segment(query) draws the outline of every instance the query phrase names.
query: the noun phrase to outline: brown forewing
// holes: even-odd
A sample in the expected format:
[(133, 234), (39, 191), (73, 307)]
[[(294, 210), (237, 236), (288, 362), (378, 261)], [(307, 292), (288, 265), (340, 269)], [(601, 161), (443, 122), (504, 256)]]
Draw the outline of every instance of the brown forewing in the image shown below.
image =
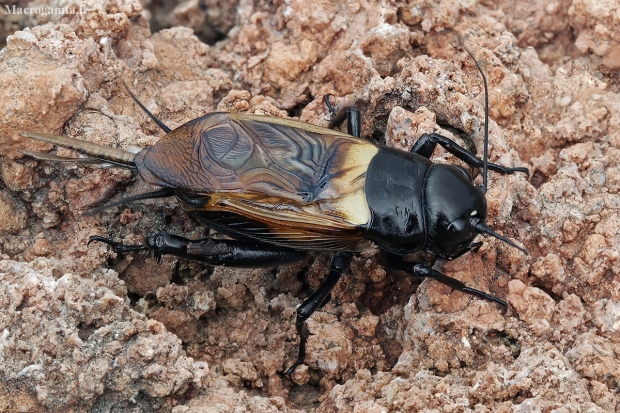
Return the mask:
[(263, 241), (305, 249), (359, 249), (364, 243), (361, 233), (371, 217), (364, 191), (367, 168), (379, 149), (372, 144), (339, 132), (292, 120), (234, 113), (213, 113), (189, 122), (168, 134), (155, 145), (136, 155), (136, 163), (142, 176), (149, 182), (173, 188), (184, 196), (179, 197), (184, 209), (206, 219), (215, 216), (214, 211), (235, 214), (234, 231)]

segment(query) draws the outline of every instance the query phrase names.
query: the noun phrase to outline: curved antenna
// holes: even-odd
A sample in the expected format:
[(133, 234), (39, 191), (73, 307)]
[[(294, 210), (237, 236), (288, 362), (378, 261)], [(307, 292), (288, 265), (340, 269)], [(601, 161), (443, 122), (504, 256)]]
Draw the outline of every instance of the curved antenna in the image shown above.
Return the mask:
[(131, 97), (148, 116), (165, 132), (168, 133), (172, 130), (168, 127), (154, 115), (145, 107), (131, 91), (125, 82), (124, 81), (122, 82), (125, 88)]
[(497, 233), (487, 226), (485, 222), (476, 218), (472, 218), (470, 221), (472, 226), (477, 233), (489, 235), (498, 239), (523, 252), (524, 254), (529, 255), (528, 251), (514, 243), (513, 241)]
[(468, 48), (462, 40), (461, 42), (463, 47), (467, 52), (470, 56), (474, 62), (483, 80), (485, 101), (484, 135), (483, 154), (483, 183), (481, 189), (483, 193), (486, 193), (487, 187), (488, 163), (488, 145), (489, 103), (488, 89), (486, 77), (481, 67), (475, 58), (473, 54)]

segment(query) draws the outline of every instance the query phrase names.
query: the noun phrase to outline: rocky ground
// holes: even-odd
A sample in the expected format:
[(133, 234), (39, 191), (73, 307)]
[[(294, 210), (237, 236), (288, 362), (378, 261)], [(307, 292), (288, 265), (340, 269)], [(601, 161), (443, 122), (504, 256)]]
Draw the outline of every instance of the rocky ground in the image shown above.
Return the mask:
[[(620, 41), (618, 4), (585, 0), (509, 1), (334, 1), (188, 0), (180, 3), (128, 0), (88, 0), (75, 3), (51, 0), (39, 3), (11, 2), (17, 7), (81, 7), (80, 12), (0, 14), (0, 95), (0, 411), (347, 412), (620, 412), (620, 98)], [(152, 145), (164, 134), (132, 101), (121, 83), (126, 82), (152, 112), (171, 128), (216, 109), (294, 118), (324, 126), (330, 119), (321, 97), (330, 92), (337, 107), (355, 104), (363, 113), (363, 138), (407, 150), (422, 133), (436, 131), (480, 149), (484, 111), (481, 78), (461, 42), (467, 43), (488, 77), (490, 97), (490, 160), (506, 166), (529, 166), (532, 176), (491, 174), (487, 196), (491, 227), (526, 247), (530, 256), (489, 237), (479, 251), (436, 266), (445, 273), (509, 301), (508, 310), (429, 281), (420, 282), (385, 272), (374, 247), (360, 253), (324, 308), (313, 316), (307, 361), (290, 379), (281, 372), (295, 359), (297, 344), (294, 323), (296, 306), (315, 289), (326, 275), (330, 257), (319, 255), (293, 266), (263, 270), (217, 268), (168, 257), (160, 263), (143, 253), (118, 256), (102, 244), (85, 245), (90, 235), (102, 235), (137, 244), (148, 231), (162, 230), (197, 238), (208, 232), (170, 200), (142, 201), (94, 215), (82, 215), (89, 207), (116, 197), (150, 189), (127, 170), (35, 161), (18, 150), (47, 151), (53, 147), (18, 136), (21, 130), (60, 134), (127, 149)], [(436, 162), (456, 162), (443, 151), (436, 150)], [(57, 155), (72, 156), (73, 152), (59, 148)]]

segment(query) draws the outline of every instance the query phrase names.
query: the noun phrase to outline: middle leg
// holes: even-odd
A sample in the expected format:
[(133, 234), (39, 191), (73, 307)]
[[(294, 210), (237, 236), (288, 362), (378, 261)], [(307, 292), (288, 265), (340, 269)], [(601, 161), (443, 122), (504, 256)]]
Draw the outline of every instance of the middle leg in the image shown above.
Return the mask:
[(284, 374), (291, 375), (297, 367), (304, 362), (307, 342), (310, 333), (306, 324), (307, 319), (329, 299), (331, 290), (335, 287), (341, 276), (349, 267), (352, 260), (352, 253), (348, 252), (336, 252), (333, 258), (331, 265), (330, 272), (327, 277), (316, 291), (298, 307), (296, 318), (296, 328), (300, 339), (298, 357), (294, 363)]
[(347, 123), (347, 133), (355, 137), (360, 138), (361, 136), (361, 116), (359, 110), (354, 106), (342, 108), (338, 113), (333, 107), (329, 99), (330, 94), (326, 94), (323, 98), (326, 105), (331, 116), (331, 119), (328, 127), (331, 129), (341, 125), (346, 117)]

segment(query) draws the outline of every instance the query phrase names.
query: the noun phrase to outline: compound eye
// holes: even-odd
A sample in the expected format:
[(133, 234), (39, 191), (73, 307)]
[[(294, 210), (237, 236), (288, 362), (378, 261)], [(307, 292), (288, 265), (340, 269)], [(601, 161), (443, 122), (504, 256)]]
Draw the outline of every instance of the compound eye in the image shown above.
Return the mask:
[(459, 165), (453, 165), (453, 167), (454, 167), (466, 177), (470, 182), (473, 180), (471, 175), (468, 170), (463, 167)]
[(466, 224), (465, 221), (461, 220), (456, 220), (452, 222), (451, 222), (448, 227), (448, 231), (453, 234), (456, 234), (461, 232), (466, 229), (465, 228)]
[(447, 229), (449, 234), (455, 239), (459, 240), (466, 239), (470, 238), (473, 232), (471, 226), (468, 221), (457, 219), (449, 224)]

